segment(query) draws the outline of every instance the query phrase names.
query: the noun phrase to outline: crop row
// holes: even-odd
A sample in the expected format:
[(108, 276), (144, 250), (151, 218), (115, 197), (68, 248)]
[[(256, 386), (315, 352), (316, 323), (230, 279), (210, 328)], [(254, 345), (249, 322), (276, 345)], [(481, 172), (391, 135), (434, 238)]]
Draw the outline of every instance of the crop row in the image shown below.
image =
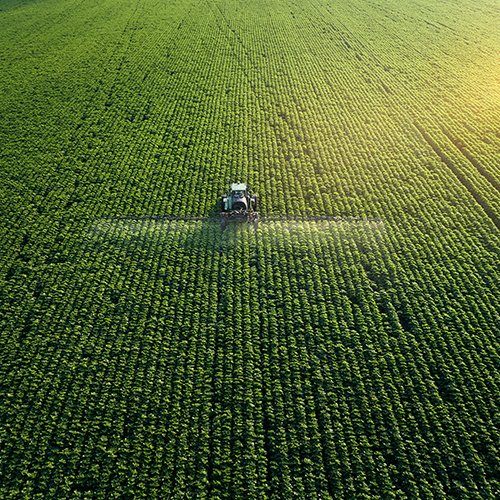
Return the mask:
[[(0, 44), (1, 114), (0, 269), (0, 497), (5, 498), (303, 498), (497, 498), (500, 494), (500, 341), (500, 270), (498, 262), (498, 114), (494, 78), (485, 83), (480, 78), (498, 48), (498, 34), (483, 37), (492, 8), (487, 3), (462, 1), (449, 10), (435, 4), (278, 2), (126, 3), (85, 1), (80, 7), (51, 0), (39, 4), (7, 5), (0, 13)], [(380, 222), (262, 223), (258, 228), (230, 227), (224, 232), (212, 221), (190, 223), (93, 219), (97, 215), (125, 215), (217, 213), (219, 196), (233, 179), (247, 182), (259, 195), (262, 213), (324, 214), (381, 218)]]
[[(290, 19), (281, 16), (264, 21), (260, 14), (244, 9), (239, 15), (235, 9), (242, 6), (230, 3), (223, 10), (212, 4), (208, 11), (195, 8), (188, 21), (175, 24), (175, 17), (159, 20), (148, 5), (128, 22), (120, 18), (122, 52), (108, 48), (109, 66), (92, 76), (88, 88), (77, 88), (70, 103), (49, 112), (53, 103), (40, 101), (42, 117), (47, 110), (50, 118), (30, 125), (27, 138), (31, 148), (8, 137), (9, 197), (17, 196), (17, 203), (5, 207), (6, 216), (18, 221), (42, 214), (84, 216), (99, 214), (192, 213), (215, 211), (217, 197), (229, 180), (244, 177), (261, 195), (264, 210), (276, 212), (375, 215), (400, 219), (417, 214), (424, 198), (434, 218), (444, 211), (433, 194), (451, 190), (460, 198), (468, 191), (425, 142), (413, 123), (419, 123), (436, 141), (442, 127), (463, 129), (461, 121), (470, 121), (470, 115), (452, 116), (442, 103), (436, 103), (436, 114), (421, 111), (434, 101), (422, 91), (414, 96), (393, 73), (382, 68), (391, 65), (348, 57), (356, 43), (363, 44), (344, 26), (328, 25), (302, 8)], [(496, 214), (496, 190), (463, 158), (454, 162), (457, 168), (481, 193)], [(477, 153), (478, 132), (468, 132), (473, 159), (483, 169), (483, 157)], [(471, 196), (467, 202), (477, 218), (488, 224), (487, 217)], [(309, 37), (289, 36), (311, 29)], [(376, 90), (383, 84), (392, 88), (391, 93)], [(407, 191), (401, 200), (391, 195), (402, 190)], [(492, 176), (498, 182), (494, 167), (485, 166)], [(69, 88), (56, 87), (57, 92), (71, 92)], [(192, 30), (199, 34), (193, 46)], [(307, 71), (306, 81), (299, 77)], [(70, 112), (78, 108), (77, 117)]]
[(53, 264), (41, 277), (45, 283), (25, 313), (5, 330), (2, 379), (8, 389), (1, 463), (12, 499), (20, 491), (54, 495), (81, 492), (104, 497), (107, 493), (144, 495), (188, 492), (200, 498), (278, 498), (292, 493), (301, 499), (383, 494), (391, 499), (399, 491), (416, 498), (460, 496), (460, 489), (497, 494), (496, 474), (500, 436), (496, 417), (500, 400), (500, 363), (495, 329), (498, 300), (478, 284), (467, 284), (474, 263), (452, 261), (442, 264), (430, 254), (428, 266), (413, 266), (419, 249), (396, 250), (397, 234), (384, 225), (356, 223), (263, 224), (257, 231), (229, 227), (222, 236), (214, 223), (96, 222), (68, 254), (66, 263)]

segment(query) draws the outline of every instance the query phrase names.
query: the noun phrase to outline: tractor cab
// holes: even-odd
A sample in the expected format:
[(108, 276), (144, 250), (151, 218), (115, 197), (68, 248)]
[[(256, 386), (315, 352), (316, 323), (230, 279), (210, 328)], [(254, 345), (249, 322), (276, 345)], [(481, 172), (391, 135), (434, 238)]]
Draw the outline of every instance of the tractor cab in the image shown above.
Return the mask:
[(245, 211), (249, 209), (250, 202), (250, 197), (248, 193), (248, 189), (246, 184), (242, 183), (233, 183), (228, 190), (226, 195), (222, 196), (222, 207), (224, 212), (238, 211)]
[[(247, 210), (246, 188), (246, 184), (233, 184), (231, 188), (232, 194), (232, 209), (241, 211), (242, 210)], [(244, 189), (234, 189), (235, 188), (242, 188)]]

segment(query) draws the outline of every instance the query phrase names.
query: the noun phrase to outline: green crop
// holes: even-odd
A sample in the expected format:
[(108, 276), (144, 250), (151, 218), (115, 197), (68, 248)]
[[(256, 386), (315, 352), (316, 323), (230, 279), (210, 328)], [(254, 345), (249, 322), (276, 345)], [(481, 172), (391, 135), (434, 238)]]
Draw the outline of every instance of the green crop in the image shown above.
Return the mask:
[[(241, 0), (150, 2), (48, 0), (28, 2), (0, 1), (0, 499), (342, 499), (495, 499), (500, 497), (500, 197), (500, 154), (499, 11), (491, 1), (401, 2)], [(245, 182), (258, 194), (260, 213), (311, 214), (378, 220), (267, 222), (255, 227), (229, 225), (224, 232), (215, 221), (107, 220), (111, 216), (219, 214), (219, 199), (231, 182)]]

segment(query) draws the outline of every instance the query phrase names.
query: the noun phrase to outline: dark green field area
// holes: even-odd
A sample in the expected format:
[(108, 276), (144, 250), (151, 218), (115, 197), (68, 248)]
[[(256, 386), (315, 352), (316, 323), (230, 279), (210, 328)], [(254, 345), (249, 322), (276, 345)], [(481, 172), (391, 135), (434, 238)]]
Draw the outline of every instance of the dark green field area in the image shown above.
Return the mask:
[[(0, 0), (0, 499), (7, 499), (377, 499), (500, 499), (500, 51), (500, 5), (499, 1), (305, 0), (200, 1), (110, 0)], [(224, 231), (212, 220), (192, 222), (96, 218), (116, 216), (218, 214), (220, 196), (232, 181), (246, 182), (259, 194), (260, 212), (374, 218), (381, 220), (261, 223), (258, 228), (231, 225)]]

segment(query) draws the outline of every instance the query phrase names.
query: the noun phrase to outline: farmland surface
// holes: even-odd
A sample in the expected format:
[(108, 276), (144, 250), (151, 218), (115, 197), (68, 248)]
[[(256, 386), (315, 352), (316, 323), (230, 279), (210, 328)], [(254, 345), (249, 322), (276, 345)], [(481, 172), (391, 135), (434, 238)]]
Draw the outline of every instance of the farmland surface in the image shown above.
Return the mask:
[[(0, 498), (5, 499), (410, 499), (500, 499), (500, 38), (500, 2), (491, 0), (0, 0)], [(254, 228), (230, 227), (222, 233), (218, 223), (95, 218), (126, 215), (217, 214), (219, 197), (231, 181), (247, 182), (258, 193), (261, 213), (309, 214), (382, 219), (356, 222), (271, 222)]]

